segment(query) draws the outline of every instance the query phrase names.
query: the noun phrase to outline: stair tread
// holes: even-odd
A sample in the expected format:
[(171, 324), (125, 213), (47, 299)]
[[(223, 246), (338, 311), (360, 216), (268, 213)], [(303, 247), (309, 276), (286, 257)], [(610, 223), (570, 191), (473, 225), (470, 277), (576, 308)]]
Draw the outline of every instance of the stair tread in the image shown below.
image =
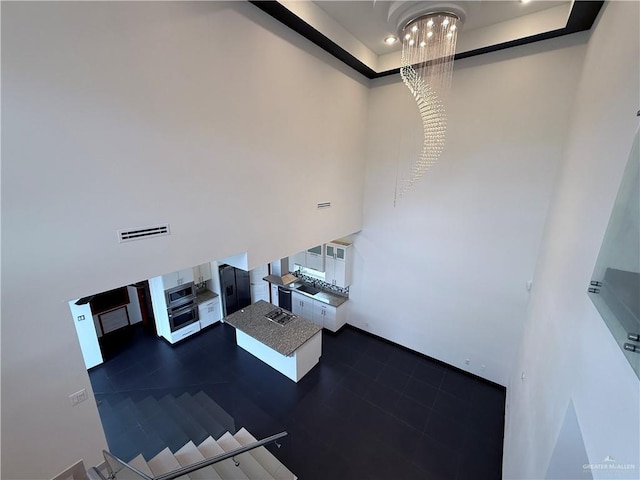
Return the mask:
[(176, 404), (175, 398), (167, 394), (158, 401), (159, 404), (167, 414), (187, 436), (192, 441), (199, 442), (206, 438), (208, 434), (189, 413), (185, 411)]
[(165, 413), (161, 414), (158, 414), (141, 422), (141, 427), (150, 437), (154, 437), (159, 439), (172, 450), (176, 450), (189, 441), (189, 437), (187, 435), (172, 419), (168, 419)]
[(155, 476), (154, 475), (143, 456), (140, 454), (134, 458), (130, 461), (128, 463), (135, 468), (141, 472), (151, 477)]
[[(174, 453), (175, 458), (176, 458), (182, 467), (187, 466), (206, 459), (191, 440), (179, 450)], [(222, 478), (212, 466), (208, 466), (188, 474), (190, 478), (196, 480), (222, 480)]]
[(126, 398), (115, 405), (111, 407), (112, 420), (123, 430), (137, 423), (138, 417), (136, 406), (130, 398)]
[[(149, 467), (155, 476), (158, 476), (173, 471), (181, 466), (168, 447), (159, 453), (153, 458), (147, 462)], [(184, 480), (188, 480), (190, 476), (182, 476), (178, 479)]]
[[(297, 478), (284, 464), (267, 449), (263, 446), (252, 450), (249, 452), (271, 475), (275, 480), (293, 480)], [(241, 445), (246, 445), (257, 441), (255, 437), (242, 427), (234, 436)]]
[(136, 403), (136, 408), (147, 418), (162, 412), (162, 409), (155, 398), (151, 396), (148, 396), (143, 399), (137, 402)]
[(215, 420), (223, 426), (225, 431), (235, 432), (235, 422), (232, 416), (230, 415), (204, 391), (200, 391), (193, 395), (193, 397)]
[[(213, 467), (222, 478), (226, 480), (248, 480), (248, 478), (244, 472), (238, 467), (236, 467), (232, 459), (227, 459), (213, 465)], [(225, 453), (221, 446), (211, 437), (209, 437), (197, 446), (198, 449), (206, 459)]]
[[(189, 393), (185, 392), (185, 393), (176, 398), (176, 405), (186, 412), (191, 414), (192, 416), (205, 431), (212, 437), (216, 438), (223, 434), (227, 429), (195, 399)], [(203, 438), (197, 439), (196, 441), (205, 439)]]
[[(274, 480), (274, 478), (258, 461), (249, 451), (236, 456), (237, 461), (240, 462), (240, 467), (249, 478), (257, 480)], [(223, 436), (218, 439), (218, 443), (225, 451), (229, 452), (242, 447), (242, 444), (227, 431)]]

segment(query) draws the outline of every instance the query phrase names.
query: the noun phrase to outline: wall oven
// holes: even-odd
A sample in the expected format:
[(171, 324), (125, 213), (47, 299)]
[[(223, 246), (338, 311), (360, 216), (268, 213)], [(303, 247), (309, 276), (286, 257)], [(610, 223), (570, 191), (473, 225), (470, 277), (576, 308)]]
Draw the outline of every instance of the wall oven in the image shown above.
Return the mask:
[(168, 309), (174, 309), (189, 303), (196, 301), (196, 288), (194, 282), (190, 282), (172, 288), (165, 291), (166, 304)]
[(194, 301), (172, 308), (168, 308), (168, 315), (171, 332), (174, 332), (191, 324), (199, 321), (198, 306), (194, 298)]

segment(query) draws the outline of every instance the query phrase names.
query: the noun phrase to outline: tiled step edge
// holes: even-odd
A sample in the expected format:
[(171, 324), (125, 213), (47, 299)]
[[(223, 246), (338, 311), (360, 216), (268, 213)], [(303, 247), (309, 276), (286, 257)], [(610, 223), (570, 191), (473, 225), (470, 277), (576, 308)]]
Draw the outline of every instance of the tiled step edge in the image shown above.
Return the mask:
[[(271, 475), (275, 480), (294, 480), (298, 478), (268, 450), (263, 446), (252, 450), (249, 452)], [(241, 445), (246, 445), (257, 441), (243, 426), (234, 436)]]
[[(212, 465), (212, 466), (221, 477), (226, 480), (248, 480), (248, 478), (240, 468), (236, 467), (232, 459), (227, 459)], [(206, 459), (225, 453), (221, 446), (211, 437), (209, 437), (197, 446), (198, 449)]]
[[(182, 467), (184, 467), (206, 459), (191, 440), (179, 450), (174, 453), (174, 455)], [(190, 473), (189, 477), (194, 480), (222, 480), (222, 478), (212, 466), (208, 466)]]
[[(250, 452), (245, 452), (235, 457), (240, 464), (240, 468), (244, 471), (247, 476), (253, 480), (274, 480), (274, 477), (258, 462), (256, 458), (251, 455)], [(242, 447), (242, 444), (227, 431), (223, 436), (218, 439), (218, 443), (225, 451), (229, 452)]]

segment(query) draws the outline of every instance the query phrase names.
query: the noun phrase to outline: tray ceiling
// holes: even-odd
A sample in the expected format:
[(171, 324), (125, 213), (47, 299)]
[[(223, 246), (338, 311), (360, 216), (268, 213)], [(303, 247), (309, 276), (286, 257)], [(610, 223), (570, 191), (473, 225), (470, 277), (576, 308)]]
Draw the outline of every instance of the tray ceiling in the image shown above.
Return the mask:
[(458, 35), (456, 58), (464, 58), (590, 29), (604, 1), (569, 1), (533, 0), (525, 4), (519, 0), (479, 0), (452, 2), (359, 0), (361, 1), (282, 1), (255, 1), (251, 3), (307, 38), (369, 78), (374, 78), (396, 73), (400, 65), (401, 44), (388, 45), (383, 42), (385, 37), (398, 34), (397, 19), (402, 17), (402, 13), (436, 6), (445, 9), (449, 7), (463, 10), (467, 17)]

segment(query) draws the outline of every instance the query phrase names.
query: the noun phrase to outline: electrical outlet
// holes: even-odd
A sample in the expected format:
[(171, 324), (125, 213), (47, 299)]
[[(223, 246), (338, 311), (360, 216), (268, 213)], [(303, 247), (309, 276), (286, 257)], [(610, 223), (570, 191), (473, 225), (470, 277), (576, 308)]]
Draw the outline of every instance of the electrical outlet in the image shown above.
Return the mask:
[(72, 406), (75, 406), (84, 401), (88, 399), (88, 395), (86, 389), (83, 389), (77, 392), (76, 392), (69, 396)]
[(78, 321), (81, 321), (85, 320), (85, 316), (84, 315), (80, 315), (77, 317)]

